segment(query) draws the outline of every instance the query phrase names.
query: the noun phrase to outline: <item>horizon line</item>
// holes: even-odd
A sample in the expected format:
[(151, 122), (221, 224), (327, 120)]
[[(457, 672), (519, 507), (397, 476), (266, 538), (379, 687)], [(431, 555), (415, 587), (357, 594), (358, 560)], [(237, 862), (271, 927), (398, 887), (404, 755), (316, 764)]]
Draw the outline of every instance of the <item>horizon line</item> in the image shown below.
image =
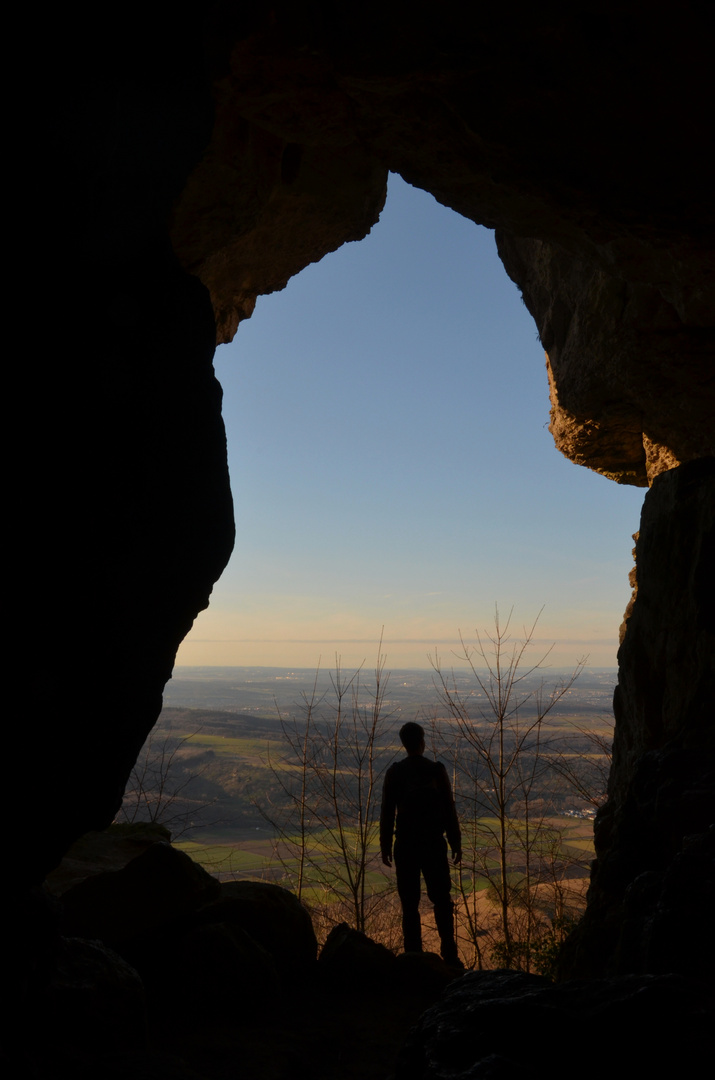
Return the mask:
[[(320, 645), (337, 644), (352, 645), (359, 644), (374, 645), (378, 644), (403, 645), (451, 645), (460, 638), (393, 638), (377, 640), (373, 638), (311, 639), (265, 639), (243, 638), (204, 638), (192, 637), (190, 644), (211, 644), (218, 645), (233, 644), (256, 645)], [(592, 639), (555, 638), (547, 637), (541, 638), (533, 637), (529, 639), (533, 644), (570, 645), (609, 645), (613, 642), (611, 637)], [(516, 637), (510, 633), (506, 641)]]
[[(173, 672), (183, 671), (212, 670), (225, 670), (229, 669), (246, 670), (251, 669), (305, 671), (313, 674), (318, 670), (329, 672), (333, 670), (332, 665), (319, 668), (315, 665), (304, 666), (279, 664), (178, 664), (173, 667)], [(389, 671), (413, 671), (434, 672), (434, 668), (428, 667), (417, 667), (412, 664), (398, 667), (390, 668)], [(618, 671), (618, 665), (608, 665), (586, 664), (583, 670)], [(543, 665), (542, 670), (573, 670), (573, 665)]]

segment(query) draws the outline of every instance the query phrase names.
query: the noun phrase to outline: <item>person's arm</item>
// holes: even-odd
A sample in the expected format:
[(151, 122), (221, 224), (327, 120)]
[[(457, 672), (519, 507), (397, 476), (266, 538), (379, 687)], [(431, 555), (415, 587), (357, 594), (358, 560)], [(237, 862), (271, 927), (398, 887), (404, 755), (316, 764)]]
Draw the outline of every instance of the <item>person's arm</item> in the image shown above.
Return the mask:
[(389, 867), (392, 867), (392, 848), (396, 807), (394, 791), (394, 780), (392, 776), (392, 766), (387, 771), (383, 786), (380, 822), (380, 843), (382, 863)]

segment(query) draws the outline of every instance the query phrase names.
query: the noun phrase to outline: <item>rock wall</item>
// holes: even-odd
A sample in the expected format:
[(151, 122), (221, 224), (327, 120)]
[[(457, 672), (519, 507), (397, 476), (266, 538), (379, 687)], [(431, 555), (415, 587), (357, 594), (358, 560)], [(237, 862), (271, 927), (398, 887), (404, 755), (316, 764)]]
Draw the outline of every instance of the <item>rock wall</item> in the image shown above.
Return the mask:
[[(32, 737), (35, 770), (23, 834), (10, 857), (39, 881), (75, 836), (111, 821), (133, 758), (156, 717), (177, 646), (208, 597), (232, 547), (233, 529), (220, 401), (211, 363), (214, 342), (228, 339), (256, 300), (333, 247), (364, 235), (379, 215), (390, 168), (473, 220), (498, 229), (499, 252), (536, 320), (549, 357), (554, 437), (567, 455), (622, 482), (646, 484), (712, 452), (713, 231), (709, 27), (698, 7), (639, 3), (468, 6), (448, 0), (439, 6), (401, 3), (216, 3), (125, 8), (110, 32), (98, 32), (81, 12), (51, 11), (26, 30), (31, 93), (17, 214), (22, 236), (16, 319), (33, 330), (21, 396), (31, 432), (16, 465), (21, 495), (12, 521), (20, 540), (10, 562), (21, 584), (17, 621), (31, 702), (21, 716)], [(657, 626), (683, 645), (659, 653), (656, 639), (630, 629), (621, 658), (616, 806), (622, 804), (645, 755), (667, 744), (671, 729), (652, 720), (654, 687), (678, 700), (678, 681), (649, 681), (641, 672), (669, 670), (693, 647), (693, 627), (672, 621), (682, 583), (677, 575)], [(669, 560), (643, 555), (654, 594), (671, 573)], [(666, 551), (669, 532), (647, 526), (642, 544)], [(682, 543), (694, 550), (704, 522), (695, 516)], [(639, 592), (631, 624), (649, 603)]]
[(540, 329), (552, 387), (552, 429), (557, 445), (569, 458), (623, 482), (645, 486), (662, 470), (713, 452), (711, 359), (715, 334), (709, 136), (706, 57), (699, 55), (702, 28), (691, 10), (654, 22), (642, 4), (608, 6), (588, 14), (564, 5), (496, 14), (447, 2), (435, 24), (432, 9), (398, 4), (343, 6), (329, 15), (320, 6), (301, 8), (300, 15), (278, 4), (263, 20), (255, 7), (252, 29), (224, 42), (213, 72), (217, 113), (211, 142), (175, 208), (171, 239), (181, 259), (210, 288), (222, 342), (251, 311), (257, 294), (281, 288), (296, 269), (344, 241), (364, 235), (380, 211), (386, 167), (435, 195), (440, 201), (479, 223), (497, 228), (500, 254)]
[(616, 726), (607, 803), (597, 817), (595, 833), (596, 854), (586, 918), (571, 940), (563, 971), (568, 974), (611, 974), (677, 971), (709, 979), (715, 948), (713, 920), (703, 914), (715, 903), (715, 832), (713, 806), (715, 783), (715, 530), (715, 458), (693, 462), (660, 475), (646, 495), (636, 547), (637, 597), (627, 621), (619, 655), (619, 680), (614, 699)]
[(19, 489), (11, 520), (11, 569), (18, 586), (9, 620), (19, 647), (12, 670), (19, 693), (13, 715), (10, 757), (20, 785), (20, 820), (12, 831), (10, 859), (22, 876), (40, 881), (78, 835), (112, 821), (135, 756), (156, 719), (177, 648), (230, 556), (234, 529), (219, 385), (214, 376), (215, 324), (208, 290), (179, 265), (166, 234), (171, 208), (213, 129), (213, 104), (204, 72), (203, 47), (190, 25), (172, 26), (146, 16), (137, 24), (130, 7), (112, 31), (90, 48), (81, 10), (49, 12), (27, 31), (33, 77), (23, 151), (17, 161), (22, 180), (15, 215), (22, 227), (13, 318), (29, 339), (18, 368), (18, 409), (24, 434), (11, 471)]
[(558, 449), (568, 458), (623, 483), (646, 487), (657, 475), (684, 462), (714, 453), (713, 416), (712, 358), (715, 335), (706, 324), (688, 325), (655, 285), (627, 280), (601, 269), (596, 263), (574, 258), (557, 245), (499, 234), (499, 251), (507, 269), (522, 290), (523, 297), (538, 326), (546, 357), (551, 395), (551, 431)]

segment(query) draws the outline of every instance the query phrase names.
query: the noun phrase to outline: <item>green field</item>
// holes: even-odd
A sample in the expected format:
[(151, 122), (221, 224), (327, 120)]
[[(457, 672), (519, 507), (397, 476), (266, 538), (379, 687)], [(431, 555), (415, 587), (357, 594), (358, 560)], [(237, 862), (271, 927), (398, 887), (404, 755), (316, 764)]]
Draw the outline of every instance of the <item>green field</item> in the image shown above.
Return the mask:
[[(295, 864), (296, 849), (288, 840), (281, 844), (281, 859), (277, 858), (270, 819), (290, 829), (292, 806), (284, 788), (298, 768), (285, 759), (286, 743), (278, 718), (216, 711), (179, 708), (166, 710), (151, 737), (155, 760), (159, 749), (170, 761), (169, 792), (174, 784), (180, 793), (170, 808), (175, 815), (170, 824), (179, 847), (211, 872), (223, 878), (289, 879)], [(582, 810), (583, 801), (563, 793), (563, 780), (550, 777), (534, 796), (549, 812), (545, 830), (534, 851), (546, 855), (557, 838), (560, 858), (586, 864), (592, 856), (592, 821), (561, 816), (561, 809)], [(472, 862), (474, 881), (483, 887), (484, 873), (489, 874), (499, 866), (496, 838), (500, 828), (496, 818), (484, 816), (477, 819), (478, 836), (470, 838), (474, 824), (464, 820), (464, 801), (459, 806), (463, 818), (464, 874)], [(586, 738), (583, 746), (569, 741), (575, 726), (585, 721), (575, 713), (549, 718), (548, 732), (563, 738), (561, 749), (564, 759), (599, 762)], [(329, 836), (319, 830), (311, 836), (311, 856), (317, 864), (310, 872), (318, 883), (333, 856)], [(515, 816), (507, 825), (515, 854), (509, 858), (516, 868), (526, 825)], [(391, 758), (396, 731), (387, 731), (378, 761), (377, 793), (381, 782), (379, 772)], [(370, 882), (378, 888), (385, 879), (375, 840), (371, 850)], [(607, 720), (592, 724), (599, 734), (610, 731)], [(446, 732), (451, 727), (448, 721), (442, 722)], [(468, 855), (473, 845), (478, 854)], [(340, 762), (339, 774), (346, 774)]]
[[(289, 879), (298, 866), (298, 836), (286, 837), (278, 845), (280, 858), (276, 853), (276, 843), (267, 830), (258, 838), (253, 830), (243, 830), (239, 833), (214, 829), (194, 838), (177, 842), (174, 846), (188, 854), (208, 871), (224, 880), (272, 880)], [(482, 818), (478, 820), (479, 856), (473, 872), (469, 868), (470, 861), (469, 844), (464, 845), (463, 878), (473, 881), (473, 887), (479, 891), (490, 884), (483, 871), (497, 871), (501, 863), (488, 834), (493, 834), (498, 823), (495, 818)], [(587, 821), (551, 817), (549, 825), (560, 834), (562, 856), (587, 863), (593, 856), (592, 825)], [(329, 864), (335, 856), (335, 846), (327, 831), (320, 830), (311, 834), (309, 841), (311, 858), (306, 870), (308, 882), (317, 887), (329, 876)], [(386, 886), (386, 875), (379, 861), (379, 845), (376, 837), (370, 847), (370, 865), (367, 876), (368, 885), (378, 890)], [(512, 836), (525, 830), (522, 822), (512, 820), (508, 825)], [(463, 823), (464, 836), (473, 829), (473, 823)]]

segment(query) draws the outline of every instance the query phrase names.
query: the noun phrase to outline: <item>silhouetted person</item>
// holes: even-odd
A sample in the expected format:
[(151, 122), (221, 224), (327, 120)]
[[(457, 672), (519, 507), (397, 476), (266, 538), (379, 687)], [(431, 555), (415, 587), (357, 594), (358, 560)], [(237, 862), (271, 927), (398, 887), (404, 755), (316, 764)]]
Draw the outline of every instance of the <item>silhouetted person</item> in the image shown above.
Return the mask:
[(419, 910), (421, 873), (424, 877), (427, 894), (433, 905), (436, 924), (441, 942), (441, 955), (448, 964), (460, 967), (454, 935), (454, 907), (451, 897), (451, 884), (445, 832), (451, 848), (455, 866), (461, 861), (461, 834), (448, 776), (443, 764), (424, 757), (425, 745), (424, 730), (418, 723), (408, 722), (400, 730), (400, 738), (407, 753), (406, 758), (390, 766), (384, 780), (380, 826), (381, 859), (385, 865), (392, 866), (393, 829), (395, 829), (394, 857), (398, 892), (402, 906), (402, 920), (405, 951), (422, 952), (422, 940)]

